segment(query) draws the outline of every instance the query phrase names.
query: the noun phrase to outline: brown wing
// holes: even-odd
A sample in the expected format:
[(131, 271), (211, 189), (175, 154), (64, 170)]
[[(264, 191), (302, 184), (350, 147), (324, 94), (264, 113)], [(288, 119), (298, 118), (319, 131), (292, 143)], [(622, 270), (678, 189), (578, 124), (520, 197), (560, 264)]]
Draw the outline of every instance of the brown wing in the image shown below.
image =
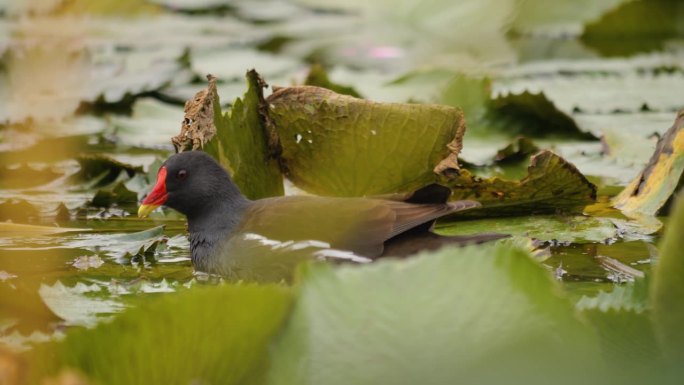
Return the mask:
[(245, 214), (239, 231), (256, 233), (271, 239), (282, 241), (316, 240), (328, 243), (332, 248), (352, 251), (357, 254), (372, 258), (382, 254), (385, 241), (405, 231), (455, 211), (477, 206), (477, 202), (467, 201), (439, 204), (418, 204), (374, 199), (354, 198), (336, 198), (292, 196), (266, 199), (255, 201)]

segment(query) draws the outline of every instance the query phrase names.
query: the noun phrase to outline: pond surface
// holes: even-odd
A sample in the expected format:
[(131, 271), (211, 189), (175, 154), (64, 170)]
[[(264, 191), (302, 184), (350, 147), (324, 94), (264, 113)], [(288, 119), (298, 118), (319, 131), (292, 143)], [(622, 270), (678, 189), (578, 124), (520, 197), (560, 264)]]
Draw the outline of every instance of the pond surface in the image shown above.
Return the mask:
[[(660, 233), (645, 225), (635, 225), (606, 203), (646, 165), (659, 135), (669, 128), (682, 101), (684, 45), (680, 36), (659, 37), (636, 48), (625, 43), (625, 52), (605, 52), (605, 46), (620, 47), (616, 42), (582, 42), (582, 26), (619, 1), (556, 20), (518, 17), (513, 26), (508, 25), (509, 10), (483, 5), (468, 14), (440, 18), (441, 8), (457, 9), (445, 2), (433, 2), (420, 8), (351, 4), (340, 10), (324, 1), (308, 4), (274, 0), (256, 7), (249, 2), (156, 2), (135, 8), (143, 17), (113, 6), (83, 18), (80, 10), (34, 11), (0, 5), (0, 31), (8, 31), (0, 41), (0, 105), (0, 221), (7, 221), (0, 231), (0, 342), (19, 350), (59, 334), (68, 326), (89, 326), (143, 300), (211, 280), (192, 271), (183, 217), (171, 210), (157, 211), (149, 220), (135, 217), (138, 203), (150, 189), (161, 161), (173, 152), (169, 138), (179, 133), (184, 102), (204, 87), (203, 78), (209, 72), (219, 77), (218, 93), (225, 108), (245, 92), (244, 71), (254, 67), (272, 86), (303, 82), (313, 61), (325, 63), (332, 81), (354, 87), (363, 96), (376, 101), (450, 103), (444, 86), (462, 74), (490, 77), (491, 96), (542, 91), (551, 104), (543, 104), (544, 112), (567, 115), (582, 133), (591, 133), (595, 139), (549, 134), (529, 135), (540, 149), (549, 148), (570, 161), (599, 188), (600, 214), (473, 220), (439, 225), (442, 233), (498, 231), (532, 244), (541, 263), (554, 273), (573, 298), (594, 294), (649, 273)], [(516, 180), (526, 177), (530, 153), (511, 163), (494, 165), (494, 155), (524, 131), (525, 124), (479, 119), (483, 106), (463, 106), (469, 123), (461, 157), (482, 177), (494, 176)]]

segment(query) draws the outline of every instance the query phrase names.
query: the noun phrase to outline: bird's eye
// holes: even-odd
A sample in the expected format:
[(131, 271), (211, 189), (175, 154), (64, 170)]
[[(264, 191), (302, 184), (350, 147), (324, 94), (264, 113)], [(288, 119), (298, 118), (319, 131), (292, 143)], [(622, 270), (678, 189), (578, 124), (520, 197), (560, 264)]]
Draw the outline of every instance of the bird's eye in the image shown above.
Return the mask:
[(182, 169), (184, 170), (179, 170), (177, 173), (177, 179), (179, 180), (183, 180), (187, 177), (187, 173), (186, 170)]

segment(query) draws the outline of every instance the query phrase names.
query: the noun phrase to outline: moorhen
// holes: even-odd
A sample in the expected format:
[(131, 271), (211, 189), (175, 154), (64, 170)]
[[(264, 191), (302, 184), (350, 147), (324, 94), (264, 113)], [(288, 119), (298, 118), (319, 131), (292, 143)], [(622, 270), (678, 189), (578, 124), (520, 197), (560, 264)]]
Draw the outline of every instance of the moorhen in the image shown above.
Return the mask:
[(481, 206), (477, 201), (446, 201), (451, 193), (448, 188), (436, 184), (417, 191), (405, 201), (374, 198), (351, 198), (304, 196), (287, 196), (253, 200), (246, 199), (224, 168), (208, 155), (200, 151), (190, 151), (171, 156), (160, 168), (155, 185), (140, 207), (137, 215), (145, 218), (152, 210), (163, 205), (174, 209), (187, 216), (192, 262), (197, 270), (226, 275), (222, 260), (231, 259), (239, 251), (220, 246), (240, 234), (248, 234), (282, 242), (311, 240), (334, 249), (346, 251), (371, 259), (385, 255), (404, 256), (425, 249), (434, 249), (446, 243), (480, 242), (500, 238), (499, 234), (482, 234), (471, 237), (449, 237), (437, 235), (429, 231), (437, 218), (459, 211)]

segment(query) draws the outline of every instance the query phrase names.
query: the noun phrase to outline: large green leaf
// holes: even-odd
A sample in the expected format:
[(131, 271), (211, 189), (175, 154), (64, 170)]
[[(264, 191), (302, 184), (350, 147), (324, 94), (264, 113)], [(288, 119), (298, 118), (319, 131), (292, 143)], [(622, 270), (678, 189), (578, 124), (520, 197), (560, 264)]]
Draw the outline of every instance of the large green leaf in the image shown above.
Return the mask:
[(276, 156), (277, 149), (270, 145), (271, 141), (264, 116), (266, 107), (263, 97), (262, 90), (265, 85), (256, 72), (252, 70), (247, 73), (248, 89), (243, 99), (235, 99), (231, 111), (222, 114), (220, 103), (214, 103), (214, 123), (218, 133), (205, 145), (204, 150), (211, 155), (230, 171), (235, 182), (246, 196), (251, 199), (256, 199), (279, 195), (283, 194), (282, 178)]
[(298, 186), (308, 191), (322, 195), (337, 196), (358, 196), (409, 191), (435, 180), (433, 169), (441, 162), (456, 166), (455, 158), (461, 148), (461, 140), (466, 126), (460, 109), (446, 106), (373, 102), (335, 93), (326, 89), (310, 86), (279, 88), (267, 99), (269, 103), (269, 114), (274, 120), (282, 146), (282, 161), (291, 180)]
[(684, 171), (684, 110), (681, 110), (671, 128), (659, 140), (655, 151), (646, 167), (636, 177), (613, 201), (613, 205), (629, 215), (656, 215), (671, 198), (672, 194), (681, 189), (682, 181), (682, 175)]
[(103, 324), (92, 330), (72, 330), (63, 343), (42, 347), (31, 358), (31, 373), (36, 384), (38, 378), (56, 374), (62, 368), (78, 369), (95, 382), (108, 385), (194, 383), (221, 384), (261, 384), (267, 365), (267, 344), (288, 313), (291, 293), (285, 287), (235, 285), (208, 288), (199, 288), (154, 300), (123, 314), (108, 324)]
[(312, 266), (304, 270), (299, 290), (299, 298), (291, 318), (275, 346), (270, 377), (270, 384), (400, 384), (497, 383), (519, 380), (551, 381), (551, 377), (561, 377), (583, 363), (583, 374), (590, 372), (595, 350), (590, 334), (574, 317), (572, 306), (561, 296), (550, 275), (525, 252), (505, 244), (493, 247), (448, 248), (436, 253), (429, 253), (407, 260), (388, 260), (361, 267), (346, 266), (335, 269), (328, 266)]
[(652, 308), (656, 334), (666, 355), (675, 363), (681, 363), (684, 358), (684, 304), (684, 260), (682, 252), (684, 246), (684, 198), (679, 198), (665, 234), (661, 248), (661, 256), (654, 268), (654, 273), (651, 291)]
[(537, 213), (554, 213), (560, 211), (573, 212), (579, 211), (596, 200), (596, 187), (587, 180), (574, 166), (550, 151), (543, 151), (532, 158), (528, 171), (528, 175), (520, 181), (508, 181), (496, 177), (488, 179), (481, 179), (464, 170), (453, 174), (449, 173), (442, 177), (444, 183), (453, 190), (452, 200), (476, 200), (482, 204), (482, 208), (473, 210), (465, 216), (494, 216)]

